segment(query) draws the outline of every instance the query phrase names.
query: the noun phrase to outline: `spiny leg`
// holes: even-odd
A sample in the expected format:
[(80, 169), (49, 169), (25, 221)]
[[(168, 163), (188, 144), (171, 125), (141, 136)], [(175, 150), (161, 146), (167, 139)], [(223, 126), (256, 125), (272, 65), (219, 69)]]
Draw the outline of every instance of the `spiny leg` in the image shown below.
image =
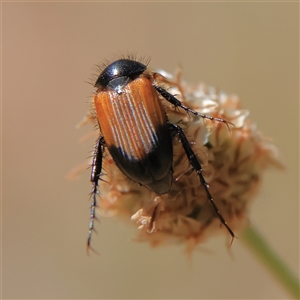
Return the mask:
[(202, 167), (197, 158), (195, 154), (191, 148), (189, 142), (186, 137), (181, 127), (177, 125), (173, 124), (170, 124), (172, 130), (175, 130), (179, 136), (184, 149), (190, 163), (192, 167), (197, 173), (199, 177), (200, 181), (204, 188), (208, 199), (213, 207), (214, 210), (221, 222), (226, 228), (230, 234), (232, 238), (230, 245), (231, 245), (235, 236), (233, 232), (227, 224), (225, 220), (221, 214), (216, 204), (215, 203), (213, 198), (209, 191), (209, 186), (205, 180), (202, 173)]
[(90, 180), (92, 183), (92, 189), (91, 194), (92, 202), (91, 200), (90, 218), (88, 235), (87, 242), (87, 251), (92, 248), (91, 247), (91, 243), (92, 233), (94, 230), (94, 222), (96, 218), (96, 210), (97, 204), (98, 186), (98, 182), (99, 182), (102, 169), (103, 152), (103, 148), (105, 144), (104, 139), (103, 137), (100, 137), (97, 141), (95, 145), (92, 164), (91, 167), (91, 175)]
[(230, 130), (229, 124), (230, 125), (234, 126), (234, 124), (225, 120), (221, 118), (217, 118), (207, 115), (199, 113), (194, 110), (193, 110), (182, 104), (182, 102), (178, 100), (175, 96), (168, 92), (164, 89), (158, 86), (154, 85), (154, 87), (165, 99), (176, 107), (179, 107), (183, 109), (187, 112), (191, 113), (196, 116), (201, 117), (204, 119), (208, 119), (214, 122), (215, 121), (220, 122), (226, 124), (226, 125), (228, 128)]

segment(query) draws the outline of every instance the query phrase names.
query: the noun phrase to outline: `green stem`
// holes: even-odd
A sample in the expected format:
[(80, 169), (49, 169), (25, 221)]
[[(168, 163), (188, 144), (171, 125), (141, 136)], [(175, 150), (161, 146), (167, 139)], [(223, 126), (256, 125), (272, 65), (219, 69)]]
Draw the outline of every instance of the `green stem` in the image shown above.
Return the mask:
[(255, 228), (251, 226), (246, 229), (240, 234), (240, 238), (253, 252), (265, 265), (269, 270), (279, 281), (283, 286), (295, 299), (299, 299), (300, 288), (299, 281), (294, 275), (291, 271), (281, 259), (272, 250), (265, 240), (261, 235)]

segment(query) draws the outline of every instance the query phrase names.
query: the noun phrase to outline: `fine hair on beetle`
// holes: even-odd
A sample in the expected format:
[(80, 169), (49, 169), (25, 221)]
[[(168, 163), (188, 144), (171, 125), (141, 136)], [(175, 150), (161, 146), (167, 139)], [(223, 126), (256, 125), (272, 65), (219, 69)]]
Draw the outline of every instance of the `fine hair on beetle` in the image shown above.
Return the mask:
[[(203, 188), (207, 199), (221, 224), (225, 226), (232, 238), (231, 244), (235, 236), (220, 212), (209, 190), (209, 186), (203, 176), (201, 163), (179, 123), (171, 123), (168, 119), (163, 101), (171, 105), (172, 109), (205, 120), (223, 123), (228, 127), (233, 124), (223, 119), (202, 114), (186, 106), (165, 88), (163, 83), (167, 81), (164, 76), (157, 72), (150, 71), (147, 67), (149, 60), (138, 60), (133, 56), (127, 56), (109, 63), (105, 62), (99, 69), (98, 77), (93, 84), (96, 90), (93, 97), (91, 112), (91, 117), (96, 121), (100, 134), (95, 144), (91, 169), (91, 181), (92, 185), (90, 218), (87, 242), (87, 249), (91, 249), (91, 240), (94, 229), (94, 222), (96, 218), (97, 197), (99, 193), (99, 182), (104, 174), (103, 169), (104, 155), (107, 150), (118, 169), (129, 179), (143, 186), (157, 195), (163, 195), (169, 192), (175, 179), (180, 181), (180, 176), (176, 178), (174, 174), (173, 153), (173, 139), (176, 135), (180, 142), (191, 169), (181, 176), (186, 176), (195, 171), (199, 179), (199, 188)], [(156, 210), (154, 208), (148, 228), (149, 233), (154, 230)]]

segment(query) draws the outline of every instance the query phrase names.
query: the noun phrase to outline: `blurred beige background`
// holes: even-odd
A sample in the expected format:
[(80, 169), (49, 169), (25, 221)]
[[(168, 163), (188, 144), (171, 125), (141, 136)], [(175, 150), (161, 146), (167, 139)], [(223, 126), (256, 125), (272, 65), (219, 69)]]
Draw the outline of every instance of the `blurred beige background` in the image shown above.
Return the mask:
[(176, 246), (151, 249), (148, 245), (132, 242), (136, 229), (115, 219), (103, 219), (97, 226), (98, 234), (94, 236), (93, 245), (102, 254), (86, 257), (85, 246), (89, 216), (88, 194), (91, 190), (88, 170), (76, 181), (66, 181), (65, 176), (71, 168), (84, 160), (93, 146), (93, 140), (81, 144), (77, 141), (91, 130), (91, 126), (75, 131), (75, 126), (87, 111), (92, 88), (87, 82), (94, 65), (123, 53), (133, 52), (151, 57), (150, 66), (172, 72), (181, 64), (186, 79), (193, 82), (203, 81), (228, 93), (237, 93), (262, 132), (273, 139), (287, 168), (286, 172), (267, 171), (260, 194), (251, 208), (251, 221), (264, 235), (270, 244), (295, 273), (299, 273), (299, 143), (298, 50), (299, 28), (299, 3), (79, 3), (6, 3), (2, 4), (2, 136), (3, 140), (2, 151), (2, 242), (2, 298), (81, 298), (110, 299), (115, 298), (226, 299), (285, 299), (290, 297), (237, 238), (229, 253), (224, 239), (213, 240), (204, 247), (212, 252), (200, 251), (195, 253), (191, 265), (183, 254), (184, 247)]

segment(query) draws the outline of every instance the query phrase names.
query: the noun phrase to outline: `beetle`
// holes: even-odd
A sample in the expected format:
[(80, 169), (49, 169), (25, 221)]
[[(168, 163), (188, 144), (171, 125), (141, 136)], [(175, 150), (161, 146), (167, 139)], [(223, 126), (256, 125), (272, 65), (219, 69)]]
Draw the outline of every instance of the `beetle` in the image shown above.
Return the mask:
[[(103, 152), (107, 149), (116, 165), (127, 177), (159, 195), (167, 194), (173, 185), (173, 146), (172, 142), (174, 135), (178, 136), (192, 169), (196, 171), (208, 199), (221, 222), (227, 229), (233, 239), (235, 235), (222, 216), (209, 191), (209, 186), (203, 176), (201, 164), (193, 150), (182, 128), (178, 125), (169, 122), (162, 102), (162, 97), (173, 105), (174, 109), (181, 109), (198, 117), (224, 123), (228, 126), (233, 124), (223, 119), (211, 117), (197, 112), (189, 108), (165, 89), (157, 84), (159, 80), (163, 82), (164, 77), (160, 73), (148, 71), (146, 64), (131, 58), (122, 58), (111, 63), (104, 68), (94, 84), (96, 90), (93, 101), (100, 132), (100, 136), (95, 145), (91, 169), (92, 196), (89, 227), (87, 242), (87, 248), (91, 248), (91, 239), (96, 217), (95, 212), (97, 205), (98, 185), (102, 170)], [(154, 212), (152, 218), (156, 218)]]

